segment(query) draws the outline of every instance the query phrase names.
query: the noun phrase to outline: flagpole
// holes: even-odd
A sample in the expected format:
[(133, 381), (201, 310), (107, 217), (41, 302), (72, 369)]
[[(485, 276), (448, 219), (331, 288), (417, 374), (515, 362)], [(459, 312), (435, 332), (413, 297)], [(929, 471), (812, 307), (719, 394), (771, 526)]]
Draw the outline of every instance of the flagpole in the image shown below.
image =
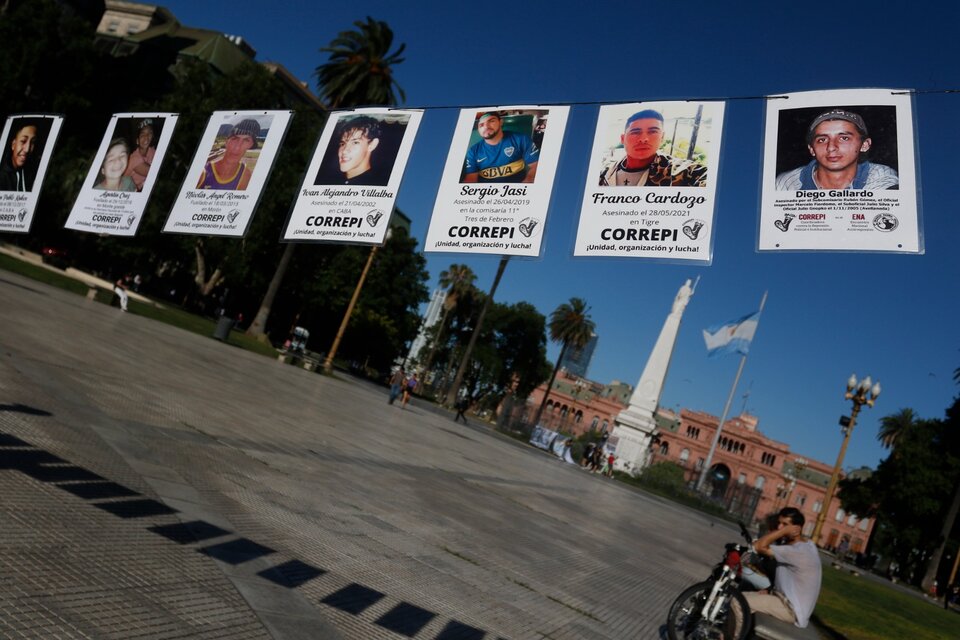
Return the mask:
[[(696, 484), (695, 489), (698, 492), (702, 491), (703, 484), (711, 466), (712, 462), (721, 434), (724, 425), (743, 370), (748, 356), (745, 353), (741, 358), (738, 369), (725, 406), (724, 410), (714, 437), (705, 463)], [(762, 298), (758, 312), (758, 326), (759, 324), (759, 318), (762, 313), (767, 297), (766, 290)]]

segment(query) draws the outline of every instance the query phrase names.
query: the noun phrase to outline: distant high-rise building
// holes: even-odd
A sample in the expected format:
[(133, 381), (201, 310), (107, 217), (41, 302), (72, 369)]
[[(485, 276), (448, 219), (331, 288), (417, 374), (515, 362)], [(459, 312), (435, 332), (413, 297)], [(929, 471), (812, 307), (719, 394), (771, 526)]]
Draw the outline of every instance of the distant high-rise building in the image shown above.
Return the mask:
[(587, 373), (598, 339), (597, 333), (593, 333), (590, 339), (582, 349), (571, 349), (567, 351), (561, 361), (560, 366), (572, 374), (583, 378), (587, 378)]
[(420, 352), (427, 344), (427, 339), (426, 332), (436, 324), (440, 319), (442, 313), (443, 305), (447, 293), (445, 289), (439, 288), (434, 291), (432, 296), (418, 334), (412, 344), (407, 356), (407, 362), (415, 359), (422, 360), (427, 354), (425, 351), (422, 355)]

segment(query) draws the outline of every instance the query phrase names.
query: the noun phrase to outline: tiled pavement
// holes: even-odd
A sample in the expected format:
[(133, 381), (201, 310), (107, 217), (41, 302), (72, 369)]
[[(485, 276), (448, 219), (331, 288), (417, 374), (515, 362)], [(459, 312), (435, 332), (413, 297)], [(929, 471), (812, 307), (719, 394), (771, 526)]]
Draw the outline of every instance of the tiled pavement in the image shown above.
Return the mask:
[(355, 381), (322, 377), (2, 272), (0, 276), (0, 638), (416, 638), (422, 640), (617, 638), (658, 638), (670, 602), (686, 585), (703, 578), (735, 531), (704, 517), (580, 471), (479, 427), (465, 428), (424, 408), (388, 406), (383, 391)]

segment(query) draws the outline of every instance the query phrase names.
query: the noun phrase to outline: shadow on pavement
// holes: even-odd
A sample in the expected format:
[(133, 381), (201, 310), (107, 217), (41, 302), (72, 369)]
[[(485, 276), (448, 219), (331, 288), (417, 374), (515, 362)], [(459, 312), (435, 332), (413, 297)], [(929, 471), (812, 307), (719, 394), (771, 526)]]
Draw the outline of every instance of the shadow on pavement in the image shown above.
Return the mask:
[[(0, 470), (15, 470), (44, 483), (50, 484), (119, 518), (133, 519), (176, 514), (177, 510), (70, 462), (13, 435), (0, 431)], [(411, 639), (439, 614), (402, 600), (372, 623)], [(172, 524), (148, 526), (147, 530), (181, 545), (202, 544), (209, 540), (235, 534), (205, 521), (197, 520)], [(196, 548), (197, 552), (226, 563), (236, 565), (274, 554), (275, 550), (243, 537)], [(352, 583), (324, 597), (320, 602), (345, 613), (359, 615), (387, 595), (357, 583)], [(294, 589), (328, 572), (299, 560), (290, 560), (257, 573), (260, 577), (282, 587)], [(451, 619), (433, 640), (480, 640), (487, 635), (485, 631)], [(32, 415), (51, 416), (48, 412), (18, 404), (0, 405), (0, 411), (18, 411)]]

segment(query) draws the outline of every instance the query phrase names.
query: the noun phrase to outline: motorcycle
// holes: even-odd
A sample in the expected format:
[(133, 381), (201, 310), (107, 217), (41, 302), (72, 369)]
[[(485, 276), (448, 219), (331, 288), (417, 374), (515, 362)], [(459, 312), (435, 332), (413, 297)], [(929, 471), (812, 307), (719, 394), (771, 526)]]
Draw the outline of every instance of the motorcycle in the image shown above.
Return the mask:
[(670, 607), (667, 624), (667, 632), (670, 640), (745, 640), (750, 630), (751, 611), (741, 591), (769, 588), (770, 582), (763, 573), (748, 566), (753, 553), (752, 538), (743, 523), (739, 523), (741, 532), (747, 544), (726, 543), (724, 557), (713, 569), (709, 578), (684, 590)]

